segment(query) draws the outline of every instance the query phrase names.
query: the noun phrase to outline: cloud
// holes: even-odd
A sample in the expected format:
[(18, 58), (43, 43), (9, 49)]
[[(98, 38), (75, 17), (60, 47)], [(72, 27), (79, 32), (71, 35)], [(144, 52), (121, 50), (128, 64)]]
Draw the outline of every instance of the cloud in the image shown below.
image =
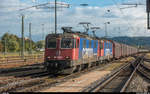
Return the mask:
[[(58, 12), (58, 32), (60, 33), (63, 31), (59, 29), (63, 26), (71, 26), (75, 28), (73, 29), (83, 31), (83, 27), (78, 24), (80, 22), (91, 22), (93, 26), (97, 26), (101, 27), (101, 30), (97, 31), (97, 36), (101, 37), (105, 35), (104, 22), (105, 22), (109, 21), (110, 23), (107, 27), (108, 32), (109, 36), (113, 37), (114, 36), (150, 36), (150, 34), (146, 29), (146, 17), (145, 6), (140, 6), (136, 8), (130, 8), (122, 10), (123, 14), (120, 11), (115, 5), (111, 5), (102, 7), (97, 6), (93, 6), (83, 7), (76, 6), (70, 9), (61, 9), (59, 10), (63, 10)], [(33, 5), (33, 3), (25, 2), (20, 2), (20, 0), (3, 0), (0, 4), (0, 23), (1, 21), (0, 25), (0, 32), (6, 32), (9, 30), (13, 33), (18, 35), (21, 36), (21, 18), (20, 14), (22, 13), (17, 10), (19, 9), (31, 6)], [(49, 33), (54, 32), (54, 11), (46, 9), (38, 9), (32, 8), (32, 9), (24, 11), (25, 17), (25, 35), (28, 36), (28, 25), (31, 21), (32, 25), (32, 32), (35, 40), (40, 40), (43, 33), (42, 30), (42, 25), (40, 24), (44, 24), (44, 28), (45, 34)], [(106, 11), (110, 9), (110, 12)], [(20, 6), (18, 7), (13, 7), (15, 6)]]

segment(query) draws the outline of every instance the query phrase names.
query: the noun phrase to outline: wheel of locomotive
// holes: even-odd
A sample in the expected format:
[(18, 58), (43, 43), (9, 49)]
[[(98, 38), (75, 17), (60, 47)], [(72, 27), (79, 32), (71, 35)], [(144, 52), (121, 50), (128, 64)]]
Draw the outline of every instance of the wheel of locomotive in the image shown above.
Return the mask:
[(72, 72), (78, 72), (79, 70), (79, 66), (78, 64), (75, 68), (76, 69)]
[(78, 67), (78, 72), (81, 71), (82, 67), (81, 69), (81, 65), (76, 66)]
[(91, 62), (90, 67), (93, 67), (94, 66), (94, 62)]
[(98, 60), (97, 62), (96, 60), (96, 66), (100, 65), (99, 64)]
[(85, 69), (88, 69), (88, 64), (89, 63), (85, 64)]
[(96, 62), (93, 62), (93, 66), (96, 66)]
[(58, 70), (49, 68), (50, 67), (46, 67), (46, 71), (50, 74), (58, 74)]
[(91, 67), (91, 63), (89, 63), (88, 66), (89, 69)]
[(85, 65), (83, 64), (81, 64), (81, 71), (84, 70)]

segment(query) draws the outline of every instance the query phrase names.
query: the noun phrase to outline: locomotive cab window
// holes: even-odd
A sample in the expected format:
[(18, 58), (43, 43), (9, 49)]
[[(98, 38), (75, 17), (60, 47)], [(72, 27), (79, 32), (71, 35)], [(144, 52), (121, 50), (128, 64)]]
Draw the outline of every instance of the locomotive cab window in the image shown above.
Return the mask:
[(56, 48), (56, 39), (54, 38), (49, 38), (47, 41), (47, 48)]
[(75, 40), (70, 38), (62, 38), (61, 41), (61, 48), (74, 48), (74, 46)]

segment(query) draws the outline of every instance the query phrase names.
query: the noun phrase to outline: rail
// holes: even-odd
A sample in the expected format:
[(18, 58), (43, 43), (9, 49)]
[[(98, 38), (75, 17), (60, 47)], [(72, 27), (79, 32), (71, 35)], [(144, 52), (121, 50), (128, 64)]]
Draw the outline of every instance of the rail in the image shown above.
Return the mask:
[[(114, 72), (102, 79), (100, 79), (93, 83), (88, 87), (83, 90), (82, 92), (102, 92), (100, 91), (104, 92), (107, 91), (107, 92), (111, 91), (111, 92), (113, 91), (114, 92), (118, 91), (116, 92), (124, 92), (128, 86), (134, 75), (140, 65), (141, 62), (143, 61), (144, 55), (143, 55), (139, 57), (135, 60), (130, 63), (127, 63), (129, 64), (123, 66)], [(135, 68), (133, 66), (134, 64)], [(112, 85), (115, 84), (114, 86)], [(116, 85), (117, 84), (119, 85)]]

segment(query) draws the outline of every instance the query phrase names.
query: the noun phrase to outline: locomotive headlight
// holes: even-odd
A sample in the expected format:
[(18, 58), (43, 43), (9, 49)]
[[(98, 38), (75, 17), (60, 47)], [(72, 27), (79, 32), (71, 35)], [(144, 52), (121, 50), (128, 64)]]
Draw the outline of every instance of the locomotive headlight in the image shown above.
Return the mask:
[(46, 58), (50, 59), (52, 57), (49, 56)]
[(66, 55), (66, 59), (69, 59), (71, 57), (67, 56)]
[(56, 56), (54, 56), (54, 59), (56, 59)]

